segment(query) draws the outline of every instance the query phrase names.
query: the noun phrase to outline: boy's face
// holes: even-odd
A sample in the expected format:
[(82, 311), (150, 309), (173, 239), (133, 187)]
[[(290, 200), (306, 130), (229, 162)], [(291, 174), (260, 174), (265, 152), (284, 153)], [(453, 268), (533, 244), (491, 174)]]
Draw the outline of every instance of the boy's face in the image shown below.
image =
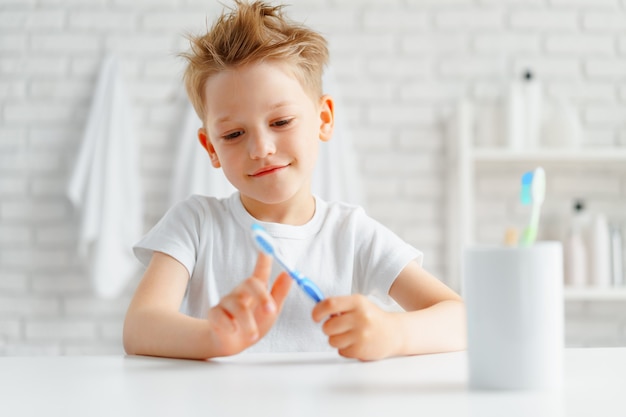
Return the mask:
[(207, 112), (204, 119), (204, 127), (199, 130), (198, 135), (202, 145), (208, 150), (213, 167), (221, 167), (229, 181), (240, 191), (244, 205), (264, 204), (269, 205), (302, 201), (311, 196), (310, 183), (318, 151), (319, 141), (329, 141), (333, 128), (333, 103), (331, 97), (325, 96), (316, 101), (305, 90), (286, 64), (274, 62), (263, 62), (221, 72), (208, 79), (205, 90)]

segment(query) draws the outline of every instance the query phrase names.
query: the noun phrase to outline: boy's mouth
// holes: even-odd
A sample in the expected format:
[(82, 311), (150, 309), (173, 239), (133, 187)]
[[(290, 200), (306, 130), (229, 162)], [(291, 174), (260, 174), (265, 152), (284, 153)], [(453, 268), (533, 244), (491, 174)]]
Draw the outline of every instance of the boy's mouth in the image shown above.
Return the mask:
[(287, 165), (272, 165), (264, 167), (261, 168), (254, 172), (255, 173), (250, 174), (251, 177), (259, 177), (271, 174), (283, 169), (289, 166), (289, 164), (285, 164)]

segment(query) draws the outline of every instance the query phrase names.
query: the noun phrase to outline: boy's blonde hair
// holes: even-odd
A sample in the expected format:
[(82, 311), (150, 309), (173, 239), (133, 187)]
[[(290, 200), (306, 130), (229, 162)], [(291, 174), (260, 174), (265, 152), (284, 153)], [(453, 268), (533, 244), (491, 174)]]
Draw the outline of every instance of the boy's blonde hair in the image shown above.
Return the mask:
[(203, 122), (206, 114), (205, 99), (205, 85), (208, 78), (221, 71), (267, 60), (284, 61), (292, 66), (294, 74), (305, 90), (312, 95), (318, 97), (322, 96), (322, 78), (323, 68), (328, 60), (327, 42), (321, 35), (299, 24), (293, 23), (282, 14), (282, 6), (272, 6), (260, 1), (249, 3), (239, 0), (235, 0), (236, 6), (230, 13), (221, 15), (207, 34), (189, 37), (191, 48), (189, 52), (180, 55), (189, 62), (183, 77), (189, 98), (196, 112)]

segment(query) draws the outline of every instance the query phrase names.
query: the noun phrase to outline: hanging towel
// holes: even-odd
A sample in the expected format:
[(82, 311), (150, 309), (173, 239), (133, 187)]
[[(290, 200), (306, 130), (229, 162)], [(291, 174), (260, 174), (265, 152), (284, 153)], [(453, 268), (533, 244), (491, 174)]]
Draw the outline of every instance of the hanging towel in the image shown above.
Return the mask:
[(96, 295), (107, 298), (115, 297), (120, 294), (139, 266), (132, 252), (132, 245), (141, 238), (143, 231), (140, 181), (139, 176), (138, 145), (133, 127), (130, 100), (121, 76), (117, 60), (111, 55), (103, 60), (77, 159), (67, 187), (67, 196), (81, 217), (78, 240), (78, 254), (87, 263), (90, 277)]
[(339, 84), (335, 78), (331, 67), (325, 71), (323, 78), (323, 84), (325, 92), (334, 98), (335, 104), (335, 123), (333, 135), (330, 141), (321, 144), (317, 164), (313, 175), (312, 184), (313, 192), (327, 201), (341, 201), (363, 206), (365, 203), (363, 193), (363, 188), (355, 150), (353, 146), (351, 133), (345, 118), (341, 113), (345, 107), (343, 106)]
[[(226, 178), (221, 169), (213, 168), (206, 152), (201, 146), (197, 138), (197, 129), (203, 125), (192, 106), (187, 104), (185, 120), (177, 141), (178, 147), (170, 193), (170, 206), (192, 194), (208, 195), (223, 198), (233, 193), (235, 189)], [(319, 156), (312, 180), (312, 192), (327, 201), (343, 201), (359, 205), (364, 205), (361, 180), (349, 130), (344, 118), (340, 117), (335, 121), (334, 137), (328, 142), (321, 144)], [(335, 108), (344, 109), (340, 104), (340, 91), (330, 69), (325, 72), (323, 81), (326, 92), (335, 98)]]
[(188, 103), (185, 110), (185, 119), (177, 140), (178, 148), (173, 170), (172, 181), (170, 187), (170, 206), (194, 194), (207, 195), (220, 198), (224, 198), (232, 194), (236, 190), (226, 178), (221, 169), (217, 169), (212, 166), (207, 152), (200, 143), (197, 136), (198, 129), (202, 127), (202, 123), (195, 112), (192, 105)]

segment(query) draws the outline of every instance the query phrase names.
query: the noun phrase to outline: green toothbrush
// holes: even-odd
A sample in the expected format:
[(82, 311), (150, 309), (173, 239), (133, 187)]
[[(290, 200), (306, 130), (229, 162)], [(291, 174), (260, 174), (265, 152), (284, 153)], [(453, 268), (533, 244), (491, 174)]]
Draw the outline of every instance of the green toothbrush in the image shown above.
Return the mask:
[(545, 178), (545, 170), (541, 167), (537, 167), (534, 171), (525, 173), (522, 179), (522, 185), (521, 198), (522, 204), (526, 205), (532, 203), (531, 215), (529, 224), (524, 230), (520, 240), (520, 246), (527, 247), (534, 243), (537, 237), (541, 206), (544, 202), (546, 185)]

